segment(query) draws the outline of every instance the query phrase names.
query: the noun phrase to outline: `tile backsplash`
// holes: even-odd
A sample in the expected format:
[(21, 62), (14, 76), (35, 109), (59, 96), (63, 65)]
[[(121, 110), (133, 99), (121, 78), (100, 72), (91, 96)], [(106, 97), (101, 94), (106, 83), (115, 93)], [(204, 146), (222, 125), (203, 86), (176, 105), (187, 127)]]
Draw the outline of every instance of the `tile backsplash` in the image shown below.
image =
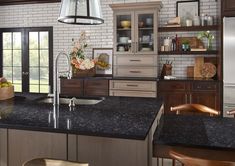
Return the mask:
[[(72, 25), (62, 24), (57, 21), (58, 15), (59, 15), (60, 3), (31, 4), (23, 5), (0, 6), (0, 28), (13, 27), (34, 27), (53, 26), (54, 39), (53, 43), (54, 55), (57, 55), (60, 51), (64, 50), (68, 52), (72, 48), (72, 43), (71, 39), (79, 37), (81, 31), (86, 31), (89, 37), (88, 43), (89, 47), (87, 50), (87, 55), (90, 56), (92, 55), (92, 48), (111, 48), (113, 44), (113, 19), (112, 15), (113, 13), (108, 4), (117, 3), (142, 2), (155, 1), (153, 0), (101, 0), (103, 16), (106, 23), (96, 26), (90, 26)], [(166, 60), (173, 60), (173, 75), (178, 76), (186, 76), (186, 66), (193, 65), (195, 55), (160, 55), (160, 68)], [(175, 17), (176, 13), (176, 2), (180, 0), (162, 0), (163, 6), (159, 14), (159, 25), (161, 26), (165, 24), (169, 19)], [(200, 0), (200, 12), (213, 16), (216, 18), (217, 4), (216, 0)], [(164, 34), (160, 33), (159, 35), (159, 39), (164, 36), (174, 36), (175, 33)], [(198, 33), (190, 33), (188, 34), (182, 33), (178, 35), (194, 36)], [(62, 60), (60, 63), (63, 69), (64, 64)], [(214, 42), (212, 47), (216, 47), (216, 42)], [(214, 54), (209, 56), (215, 56)]]

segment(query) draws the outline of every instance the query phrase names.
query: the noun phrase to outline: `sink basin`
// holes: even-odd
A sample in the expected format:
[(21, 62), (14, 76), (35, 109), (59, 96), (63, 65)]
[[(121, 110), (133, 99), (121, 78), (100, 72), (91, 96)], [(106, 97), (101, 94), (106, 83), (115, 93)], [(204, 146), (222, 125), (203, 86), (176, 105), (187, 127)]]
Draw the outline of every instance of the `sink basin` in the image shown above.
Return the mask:
[[(104, 98), (100, 98), (98, 99), (74, 99), (74, 104), (77, 105), (93, 105), (97, 104), (102, 101), (104, 100)], [(45, 98), (38, 100), (38, 103), (53, 103), (53, 98), (49, 97), (48, 97), (46, 98)], [(71, 98), (60, 98), (60, 104), (65, 104), (69, 105)]]

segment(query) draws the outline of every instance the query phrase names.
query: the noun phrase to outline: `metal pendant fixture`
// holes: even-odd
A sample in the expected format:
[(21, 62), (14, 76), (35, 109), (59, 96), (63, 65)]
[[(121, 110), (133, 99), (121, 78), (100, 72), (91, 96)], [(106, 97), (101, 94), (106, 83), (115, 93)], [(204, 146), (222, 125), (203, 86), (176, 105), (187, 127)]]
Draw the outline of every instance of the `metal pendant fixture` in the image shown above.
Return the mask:
[(88, 25), (98, 25), (104, 23), (104, 19), (103, 21), (102, 16), (100, 0), (62, 0), (61, 4), (60, 15), (58, 19), (59, 22), (69, 24)]

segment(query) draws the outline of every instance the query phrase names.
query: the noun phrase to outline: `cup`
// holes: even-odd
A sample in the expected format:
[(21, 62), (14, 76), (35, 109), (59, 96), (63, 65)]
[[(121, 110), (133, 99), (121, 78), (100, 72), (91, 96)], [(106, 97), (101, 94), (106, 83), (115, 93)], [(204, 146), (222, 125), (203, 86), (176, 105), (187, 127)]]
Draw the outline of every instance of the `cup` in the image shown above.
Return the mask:
[(200, 26), (200, 17), (199, 16), (195, 16), (193, 22), (194, 20), (194, 26)]
[(192, 20), (188, 19), (186, 21), (186, 25), (187, 27), (192, 26)]

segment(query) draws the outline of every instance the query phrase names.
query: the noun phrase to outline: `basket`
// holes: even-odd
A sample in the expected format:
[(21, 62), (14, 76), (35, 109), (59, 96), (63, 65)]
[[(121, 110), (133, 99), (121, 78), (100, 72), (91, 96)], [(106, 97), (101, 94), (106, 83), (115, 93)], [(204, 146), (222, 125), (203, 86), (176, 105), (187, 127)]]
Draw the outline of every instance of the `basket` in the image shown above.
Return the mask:
[(11, 87), (4, 87), (0, 88), (0, 100), (6, 100), (14, 97), (14, 86), (9, 86)]
[(73, 77), (77, 78), (84, 77), (91, 77), (95, 76), (96, 72), (95, 67), (92, 68), (88, 70), (80, 70), (73, 67)]

